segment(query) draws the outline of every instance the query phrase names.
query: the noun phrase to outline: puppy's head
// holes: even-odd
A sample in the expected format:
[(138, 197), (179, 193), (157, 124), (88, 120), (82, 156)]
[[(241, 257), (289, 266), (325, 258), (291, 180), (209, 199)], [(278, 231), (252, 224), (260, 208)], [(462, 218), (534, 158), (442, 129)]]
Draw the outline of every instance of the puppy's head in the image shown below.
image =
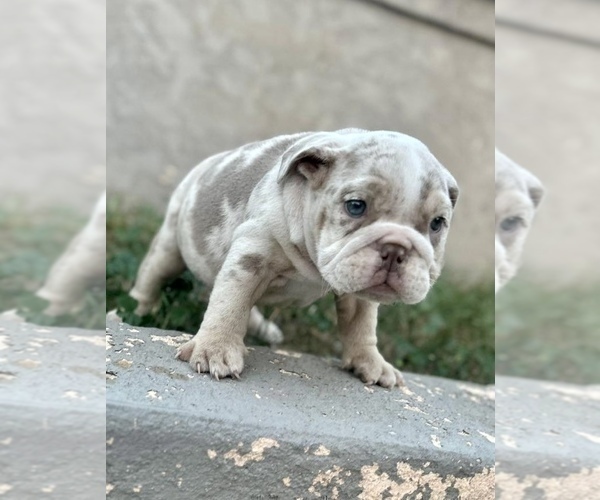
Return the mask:
[(280, 182), (293, 182), (303, 192), (303, 234), (309, 251), (322, 276), (337, 294), (353, 294), (381, 303), (401, 302), (414, 303), (422, 301), (441, 271), (445, 243), (458, 193), (456, 181), (421, 142), (409, 136), (393, 132), (370, 132), (351, 130), (340, 133), (323, 133), (308, 137), (291, 147), (283, 156), (279, 178)]
[(517, 270), (524, 243), (536, 210), (544, 194), (543, 186), (536, 177), (501, 153), (496, 150), (495, 159), (495, 183), (496, 187), (495, 210), (495, 284), (496, 292), (514, 276)]

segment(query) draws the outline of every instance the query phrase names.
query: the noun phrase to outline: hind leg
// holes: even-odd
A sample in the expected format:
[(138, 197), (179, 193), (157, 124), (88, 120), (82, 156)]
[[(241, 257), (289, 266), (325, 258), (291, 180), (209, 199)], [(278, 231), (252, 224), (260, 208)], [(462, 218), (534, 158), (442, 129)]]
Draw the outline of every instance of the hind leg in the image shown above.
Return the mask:
[(149, 313), (160, 297), (160, 291), (165, 282), (175, 277), (184, 271), (186, 267), (177, 243), (176, 232), (176, 226), (177, 214), (169, 214), (153, 241), (150, 248), (141, 265), (137, 275), (135, 285), (129, 294), (139, 302), (135, 313), (141, 316)]
[(251, 309), (248, 327), (248, 332), (250, 335), (270, 344), (280, 344), (283, 340), (283, 334), (277, 325), (271, 321), (265, 319), (256, 306)]

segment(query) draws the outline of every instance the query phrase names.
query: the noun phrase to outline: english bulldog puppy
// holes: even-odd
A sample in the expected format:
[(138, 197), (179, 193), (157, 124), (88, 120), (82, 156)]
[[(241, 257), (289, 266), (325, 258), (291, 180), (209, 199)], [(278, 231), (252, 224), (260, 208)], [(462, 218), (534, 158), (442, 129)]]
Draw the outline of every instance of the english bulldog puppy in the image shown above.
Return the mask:
[(339, 329), (343, 347), (343, 367), (356, 373), (365, 383), (391, 387), (403, 384), (400, 372), (383, 359), (377, 348), (376, 328), (378, 304), (400, 301), (411, 305), (424, 299), (441, 270), (446, 237), (459, 191), (455, 180), (418, 139), (396, 132), (347, 129), (334, 132), (312, 132), (280, 136), (209, 157), (192, 170), (172, 195), (164, 222), (140, 268), (131, 296), (138, 301), (138, 315), (148, 312), (159, 296), (160, 285), (186, 268), (212, 289), (204, 319), (196, 336), (177, 350), (177, 358), (188, 362), (196, 372), (210, 372), (215, 379), (229, 376), (238, 378), (244, 367), (245, 346), (243, 340), (247, 331), (269, 331), (277, 336), (278, 328), (263, 318), (255, 305), (281, 303), (304, 307), (331, 291), (335, 294)]
[(496, 188), (495, 207), (495, 288), (496, 292), (510, 280), (516, 273), (526, 237), (534, 217), (535, 212), (544, 194), (544, 189), (540, 181), (531, 173), (515, 163), (496, 149), (495, 156), (495, 184)]
[(77, 234), (51, 268), (44, 284), (35, 294), (48, 301), (49, 305), (44, 312), (50, 316), (56, 316), (77, 311), (81, 307), (85, 291), (95, 285), (101, 285), (105, 283), (106, 275), (106, 193), (103, 193), (97, 202), (88, 221), (81, 231)]

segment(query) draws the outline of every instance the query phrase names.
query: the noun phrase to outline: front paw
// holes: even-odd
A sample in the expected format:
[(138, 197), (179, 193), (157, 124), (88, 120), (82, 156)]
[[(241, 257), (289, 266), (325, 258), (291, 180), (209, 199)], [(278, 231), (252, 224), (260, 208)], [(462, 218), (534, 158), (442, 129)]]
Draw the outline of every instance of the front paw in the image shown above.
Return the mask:
[(204, 373), (208, 372), (216, 379), (227, 377), (238, 378), (244, 367), (244, 356), (247, 350), (243, 343), (227, 340), (206, 338), (199, 333), (195, 337), (178, 348), (176, 357), (184, 361), (188, 361), (192, 368), (199, 373)]
[(376, 349), (366, 349), (344, 358), (343, 365), (344, 369), (351, 371), (361, 379), (365, 383), (370, 385), (377, 384), (383, 387), (388, 388), (405, 385), (401, 372), (388, 363)]

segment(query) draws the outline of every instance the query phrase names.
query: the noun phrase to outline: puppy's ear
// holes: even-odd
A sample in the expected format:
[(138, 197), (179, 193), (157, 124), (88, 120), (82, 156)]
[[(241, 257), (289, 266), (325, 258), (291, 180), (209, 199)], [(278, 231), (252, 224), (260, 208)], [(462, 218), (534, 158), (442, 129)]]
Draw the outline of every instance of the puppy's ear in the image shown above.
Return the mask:
[(449, 185), (448, 190), (450, 198), (452, 205), (453, 209), (455, 207), (459, 196), (459, 189), (457, 184), (456, 183), (453, 185)]
[(324, 137), (325, 134), (318, 134), (300, 140), (289, 148), (282, 156), (277, 179), (277, 183), (281, 183), (288, 178), (294, 175), (298, 174), (306, 178), (313, 187), (317, 187), (322, 184), (327, 174), (328, 170), (334, 162), (336, 157), (336, 153), (329, 137)]
[(545, 190), (539, 179), (529, 172), (527, 172), (527, 187), (529, 195), (534, 204), (537, 209), (544, 195)]
[[(496, 173), (496, 183), (498, 183), (499, 175), (511, 175), (511, 177), (517, 177), (523, 180), (528, 193), (533, 203), (535, 208), (537, 208), (543, 198), (545, 190), (539, 179), (526, 169), (522, 167), (496, 149), (495, 153)], [(506, 174), (506, 172), (510, 172), (510, 174)]]
[(456, 181), (452, 175), (446, 170), (447, 188), (448, 194), (453, 208), (455, 207), (460, 193), (458, 185)]

